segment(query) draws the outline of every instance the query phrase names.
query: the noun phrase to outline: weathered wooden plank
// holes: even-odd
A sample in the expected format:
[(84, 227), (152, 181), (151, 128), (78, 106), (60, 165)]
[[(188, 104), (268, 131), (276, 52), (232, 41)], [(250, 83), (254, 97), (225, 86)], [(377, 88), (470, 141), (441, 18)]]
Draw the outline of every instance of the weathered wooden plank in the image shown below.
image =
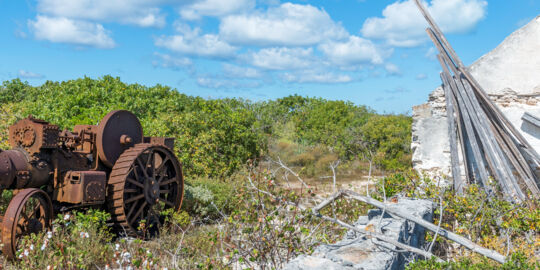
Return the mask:
[[(477, 163), (477, 168), (479, 173), (479, 177), (482, 182), (489, 180), (489, 175), (486, 168), (476, 137), (475, 131), (469, 119), (470, 117), (467, 108), (465, 108), (460, 96), (456, 94), (457, 99), (457, 103), (463, 116), (463, 120), (465, 128), (465, 133), (468, 139), (473, 155), (474, 159)], [(457, 87), (451, 77), (446, 66), (443, 66), (443, 84), (451, 85), (451, 89), (456, 93), (457, 91)], [(445, 65), (443, 61), (442, 65)]]
[(459, 160), (458, 151), (458, 145), (456, 125), (456, 120), (455, 116), (454, 111), (453, 95), (449, 85), (443, 84), (446, 106), (447, 113), (448, 133), (450, 141), (449, 142), (450, 146), (451, 166), (452, 174), (454, 189), (457, 194), (463, 194), (463, 188), (465, 184), (461, 176)]
[(537, 117), (527, 112), (525, 112), (521, 119), (535, 126), (540, 128), (540, 118)]
[(384, 203), (369, 197), (366, 197), (352, 191), (344, 190), (342, 193), (351, 198), (377, 207), (383, 209), (391, 215), (412, 221), (433, 232), (438, 232), (442, 236), (463, 246), (475, 252), (501, 263), (503, 263), (507, 260), (505, 256), (493, 250), (487, 249), (478, 245), (470, 240), (438, 226), (421, 218), (418, 218), (406, 212), (396, 210), (389, 204)]

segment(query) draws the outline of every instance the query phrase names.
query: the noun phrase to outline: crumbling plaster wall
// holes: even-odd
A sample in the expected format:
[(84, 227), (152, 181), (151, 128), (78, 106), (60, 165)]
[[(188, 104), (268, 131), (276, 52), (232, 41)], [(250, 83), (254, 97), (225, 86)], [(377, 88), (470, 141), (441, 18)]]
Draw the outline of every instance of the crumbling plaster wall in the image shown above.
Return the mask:
[[(540, 152), (540, 129), (522, 120), (522, 115), (526, 112), (540, 118), (540, 16), (513, 33), (508, 37), (496, 48), (479, 59), (469, 67), (471, 73), (507, 118), (534, 148), (538, 152)], [(427, 176), (434, 177), (451, 175), (450, 163), (450, 152), (444, 92), (439, 86), (435, 91), (430, 94), (427, 103), (413, 107), (412, 148), (413, 153), (412, 160), (415, 169)]]

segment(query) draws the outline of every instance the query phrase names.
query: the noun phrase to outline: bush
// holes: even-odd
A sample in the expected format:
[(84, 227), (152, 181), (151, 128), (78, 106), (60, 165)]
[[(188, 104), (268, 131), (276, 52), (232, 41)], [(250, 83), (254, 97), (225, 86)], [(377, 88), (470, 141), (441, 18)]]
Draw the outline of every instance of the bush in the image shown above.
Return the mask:
[[(513, 204), (503, 199), (502, 194), (492, 194), (488, 196), (482, 188), (476, 185), (469, 185), (464, 191), (462, 195), (457, 195), (451, 190), (447, 190), (435, 184), (429, 179), (420, 179), (416, 173), (412, 172), (406, 174), (400, 173), (394, 174), (378, 181), (375, 197), (382, 200), (383, 188), (387, 198), (398, 194), (414, 198), (428, 199), (438, 203), (442, 200), (443, 212), (440, 212), (440, 205), (435, 207), (434, 216), (436, 224), (442, 214), (441, 227), (454, 232), (467, 238), (483, 247), (494, 250), (502, 254), (510, 253), (509, 262), (502, 266), (462, 247), (458, 246), (442, 237), (438, 237), (432, 252), (439, 257), (455, 261), (450, 263), (437, 263), (433, 261), (420, 261), (411, 265), (409, 269), (492, 269), (498, 267), (504, 269), (535, 269), (535, 262), (538, 262), (538, 250), (540, 250), (540, 236), (538, 232), (540, 228), (540, 206), (537, 201), (532, 201), (518, 205)], [(433, 234), (426, 234), (426, 243), (432, 242)]]
[(171, 88), (159, 85), (147, 87), (136, 84), (126, 84), (110, 76), (105, 76), (97, 80), (86, 78), (61, 82), (46, 81), (42, 86), (33, 87), (17, 79), (5, 82), (0, 88), (0, 97), (3, 113), (11, 117), (2, 119), (0, 127), (0, 145), (6, 147), (7, 126), (17, 120), (30, 114), (36, 117), (58, 125), (62, 128), (71, 128), (75, 125), (86, 124), (96, 124), (111, 110), (123, 109), (130, 110), (139, 117), (146, 135), (175, 137), (177, 154), (187, 175), (194, 175), (226, 178), (243, 166), (248, 159), (258, 157), (266, 150), (266, 137), (259, 127), (255, 114), (247, 101), (231, 99), (210, 100), (184, 95)]

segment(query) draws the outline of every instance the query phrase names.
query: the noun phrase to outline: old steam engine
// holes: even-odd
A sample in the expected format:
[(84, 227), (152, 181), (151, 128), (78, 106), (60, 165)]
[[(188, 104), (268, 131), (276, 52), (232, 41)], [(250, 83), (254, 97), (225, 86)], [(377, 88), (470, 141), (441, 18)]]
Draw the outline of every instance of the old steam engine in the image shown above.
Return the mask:
[(49, 227), (53, 218), (57, 213), (70, 209), (82, 207), (100, 207), (106, 209), (111, 215), (112, 221), (119, 230), (133, 236), (141, 235), (140, 222), (144, 219), (146, 228), (158, 229), (164, 219), (160, 214), (163, 210), (170, 209), (178, 210), (182, 202), (183, 194), (183, 178), (181, 166), (173, 152), (174, 138), (144, 137), (142, 127), (137, 117), (129, 111), (117, 110), (106, 115), (98, 125), (76, 125), (72, 131), (60, 131), (58, 126), (30, 117), (19, 121), (9, 128), (9, 142), (13, 149), (0, 151), (0, 189), (13, 189), (15, 194), (2, 218), (2, 232), (3, 254), (13, 259), (17, 248), (18, 241), (23, 235), (39, 232)]

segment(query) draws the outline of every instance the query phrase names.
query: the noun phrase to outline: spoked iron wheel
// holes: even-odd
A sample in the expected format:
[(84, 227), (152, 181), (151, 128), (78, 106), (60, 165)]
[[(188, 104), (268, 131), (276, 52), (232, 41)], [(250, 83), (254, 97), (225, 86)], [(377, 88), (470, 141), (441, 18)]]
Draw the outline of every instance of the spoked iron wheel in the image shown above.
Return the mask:
[(108, 205), (113, 221), (123, 229), (121, 231), (133, 236), (152, 236), (158, 233), (160, 227), (164, 221), (162, 211), (169, 209), (178, 210), (181, 206), (183, 194), (183, 178), (179, 161), (169, 149), (162, 145), (138, 144), (122, 153), (114, 166), (109, 180)]
[(14, 260), (19, 242), (22, 237), (34, 233), (38, 233), (51, 226), (53, 213), (51, 200), (45, 192), (39, 189), (33, 188), (29, 188), (23, 190), (15, 195), (10, 202), (3, 219), (2, 230), (3, 254), (9, 258)]

